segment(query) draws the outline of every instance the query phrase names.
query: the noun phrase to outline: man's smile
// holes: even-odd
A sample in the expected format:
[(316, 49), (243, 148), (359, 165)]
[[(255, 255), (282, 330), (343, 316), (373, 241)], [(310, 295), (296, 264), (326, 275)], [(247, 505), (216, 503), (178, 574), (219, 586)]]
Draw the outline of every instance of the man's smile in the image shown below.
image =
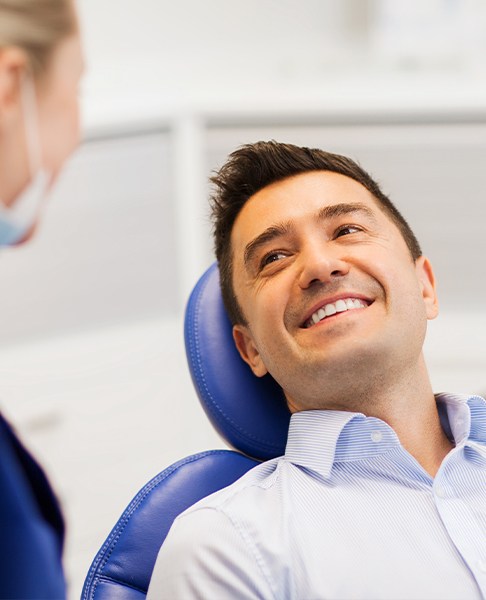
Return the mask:
[(354, 310), (366, 308), (372, 304), (373, 300), (360, 296), (351, 294), (348, 296), (344, 295), (338, 298), (326, 300), (320, 304), (317, 308), (313, 308), (310, 316), (306, 317), (301, 327), (307, 329), (332, 316)]

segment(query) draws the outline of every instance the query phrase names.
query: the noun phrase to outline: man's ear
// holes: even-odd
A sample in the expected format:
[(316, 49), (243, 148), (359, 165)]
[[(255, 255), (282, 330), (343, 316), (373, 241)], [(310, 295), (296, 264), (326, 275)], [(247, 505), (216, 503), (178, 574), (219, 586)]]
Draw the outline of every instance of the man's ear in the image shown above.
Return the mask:
[(262, 377), (268, 372), (257, 349), (253, 340), (253, 337), (248, 327), (244, 325), (238, 324), (233, 327), (233, 339), (242, 359), (249, 365), (253, 373), (258, 377)]
[(27, 59), (25, 53), (21, 50), (15, 47), (7, 47), (0, 50), (0, 123), (5, 121), (10, 115), (14, 111), (18, 110), (21, 87), (21, 80), (25, 73), (27, 66)]
[(439, 311), (437, 294), (436, 289), (435, 277), (433, 271), (430, 261), (425, 257), (421, 255), (415, 262), (417, 276), (420, 283), (423, 298), (426, 309), (427, 318), (431, 320), (437, 317)]

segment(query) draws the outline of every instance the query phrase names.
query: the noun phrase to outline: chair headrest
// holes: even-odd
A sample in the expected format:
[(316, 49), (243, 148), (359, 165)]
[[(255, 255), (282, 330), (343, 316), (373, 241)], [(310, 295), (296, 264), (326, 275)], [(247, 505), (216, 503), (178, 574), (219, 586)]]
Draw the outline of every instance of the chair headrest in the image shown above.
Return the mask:
[(215, 262), (202, 276), (194, 288), (187, 305), (185, 317), (185, 343), (190, 372), (199, 398), (208, 417), (215, 428), (230, 445), (247, 455), (262, 460), (284, 455), (290, 416), (282, 390), (270, 375), (260, 378), (254, 376), (249, 367), (241, 358), (235, 346), (232, 335), (232, 327), (224, 307), (220, 290), (218, 266)]

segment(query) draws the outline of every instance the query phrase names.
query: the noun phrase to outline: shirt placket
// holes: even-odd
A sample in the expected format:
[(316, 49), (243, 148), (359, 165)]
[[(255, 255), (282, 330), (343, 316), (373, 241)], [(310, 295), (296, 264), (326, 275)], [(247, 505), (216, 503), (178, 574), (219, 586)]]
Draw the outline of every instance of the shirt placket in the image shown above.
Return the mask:
[[(432, 488), (432, 493), (436, 507), (447, 533), (474, 577), (483, 597), (486, 598), (486, 537), (481, 525), (474, 513), (471, 504), (472, 500), (464, 490), (464, 486), (459, 487), (460, 480), (468, 477), (469, 462), (463, 457), (467, 444), (463, 443), (450, 452), (444, 461), (435, 478)], [(453, 474), (459, 472), (461, 476), (453, 477)], [(485, 491), (477, 489), (478, 494)]]

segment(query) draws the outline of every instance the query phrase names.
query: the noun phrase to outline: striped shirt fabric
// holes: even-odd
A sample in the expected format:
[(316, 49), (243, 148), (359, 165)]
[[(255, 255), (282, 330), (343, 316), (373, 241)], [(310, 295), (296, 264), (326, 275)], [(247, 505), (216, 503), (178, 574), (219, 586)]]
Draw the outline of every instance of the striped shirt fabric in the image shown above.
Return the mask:
[(486, 401), (476, 396), (438, 395), (437, 402), (444, 431), (455, 444), (433, 479), (401, 445), (393, 429), (381, 420), (356, 413), (337, 411), (303, 411), (292, 416), (285, 455), (257, 466), (232, 485), (200, 501), (177, 518), (159, 554), (147, 598), (194, 599), (244, 599), (315, 600), (319, 599), (418, 600), (462, 600), (486, 598)]

